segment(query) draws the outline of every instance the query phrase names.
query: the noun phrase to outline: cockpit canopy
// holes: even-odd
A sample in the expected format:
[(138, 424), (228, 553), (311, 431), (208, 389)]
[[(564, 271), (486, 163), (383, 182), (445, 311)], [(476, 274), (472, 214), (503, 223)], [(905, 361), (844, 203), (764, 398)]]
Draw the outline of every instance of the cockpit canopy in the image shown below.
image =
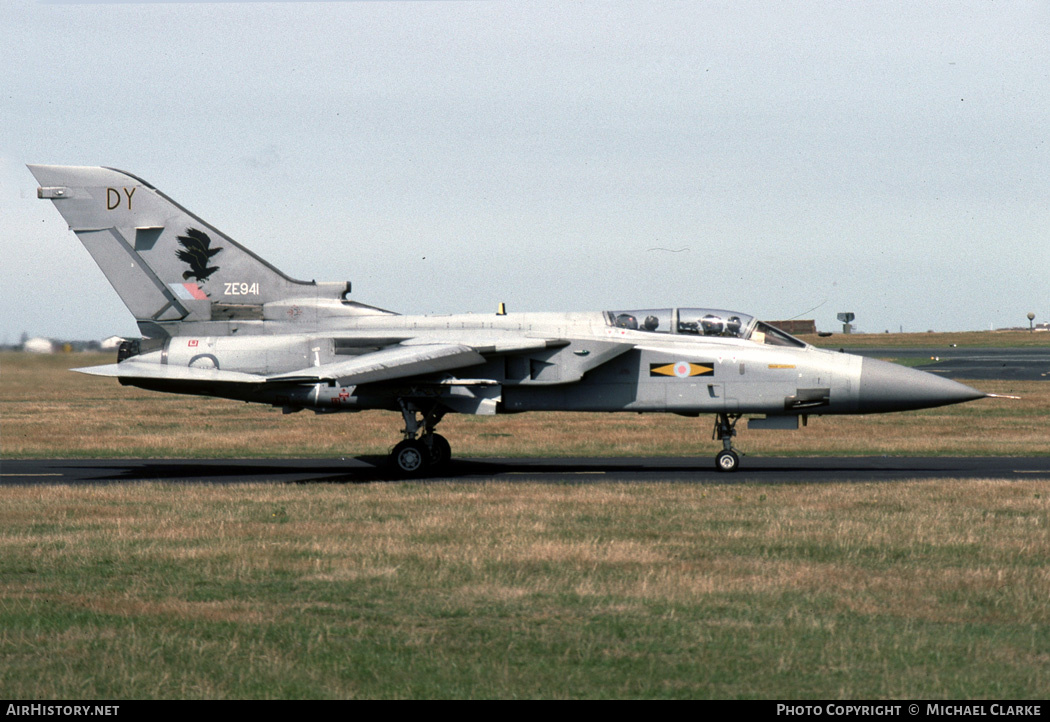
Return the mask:
[(647, 332), (745, 339), (761, 344), (802, 348), (807, 344), (790, 335), (751, 316), (737, 312), (715, 309), (689, 308), (672, 308), (625, 311), (611, 311), (606, 313), (609, 323), (616, 327)]

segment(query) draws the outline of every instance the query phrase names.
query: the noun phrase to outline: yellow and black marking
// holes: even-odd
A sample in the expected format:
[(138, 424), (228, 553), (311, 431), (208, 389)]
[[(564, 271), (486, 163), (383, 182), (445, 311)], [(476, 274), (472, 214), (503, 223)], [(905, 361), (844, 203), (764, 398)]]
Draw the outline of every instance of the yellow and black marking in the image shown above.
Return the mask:
[(676, 362), (674, 363), (650, 363), (650, 377), (665, 376), (682, 378), (700, 376), (714, 376), (714, 369), (713, 365), (704, 365), (688, 362)]

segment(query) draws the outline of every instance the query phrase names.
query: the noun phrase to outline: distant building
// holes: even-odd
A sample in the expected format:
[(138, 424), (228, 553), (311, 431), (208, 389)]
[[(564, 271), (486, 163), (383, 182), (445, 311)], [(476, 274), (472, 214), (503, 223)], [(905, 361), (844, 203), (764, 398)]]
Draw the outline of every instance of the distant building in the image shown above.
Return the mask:
[(48, 339), (40, 337), (37, 337), (28, 339), (24, 342), (22, 347), (23, 351), (30, 353), (47, 353), (49, 354), (54, 352), (54, 345), (52, 341)]
[(793, 335), (817, 334), (815, 320), (797, 320), (777, 321), (768, 321), (769, 324), (786, 332)]

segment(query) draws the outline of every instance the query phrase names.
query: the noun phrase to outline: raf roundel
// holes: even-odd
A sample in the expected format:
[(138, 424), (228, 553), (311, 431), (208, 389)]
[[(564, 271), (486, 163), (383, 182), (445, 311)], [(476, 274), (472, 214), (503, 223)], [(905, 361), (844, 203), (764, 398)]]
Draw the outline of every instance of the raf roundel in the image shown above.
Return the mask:
[(713, 366), (710, 362), (706, 365), (699, 364), (686, 361), (678, 361), (673, 363), (654, 363), (650, 364), (650, 376), (658, 376), (673, 377), (681, 379), (699, 376), (712, 376), (714, 371)]

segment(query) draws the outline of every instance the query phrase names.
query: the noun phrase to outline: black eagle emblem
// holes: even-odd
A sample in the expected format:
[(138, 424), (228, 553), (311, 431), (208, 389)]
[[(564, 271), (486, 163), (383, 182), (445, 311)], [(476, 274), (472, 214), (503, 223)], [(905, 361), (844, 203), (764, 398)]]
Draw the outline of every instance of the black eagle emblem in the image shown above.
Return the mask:
[(194, 277), (199, 283), (204, 283), (220, 267), (207, 265), (211, 262), (211, 257), (223, 250), (222, 248), (211, 248), (211, 240), (207, 233), (194, 228), (188, 228), (185, 235), (176, 236), (183, 250), (177, 250), (176, 255), (181, 261), (189, 265), (190, 270), (183, 272), (184, 281)]

